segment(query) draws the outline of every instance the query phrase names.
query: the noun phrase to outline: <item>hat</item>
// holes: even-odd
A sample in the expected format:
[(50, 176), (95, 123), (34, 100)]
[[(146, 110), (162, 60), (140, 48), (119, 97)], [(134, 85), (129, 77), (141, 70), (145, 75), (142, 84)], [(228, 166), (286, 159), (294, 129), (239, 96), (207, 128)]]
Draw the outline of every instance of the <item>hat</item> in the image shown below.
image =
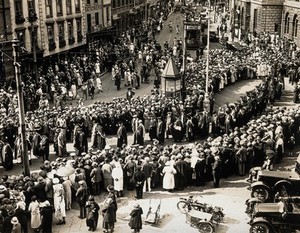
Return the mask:
[(58, 184), (59, 183), (59, 179), (58, 178), (54, 178), (53, 180), (53, 184)]
[(15, 210), (13, 209), (9, 211), (8, 212), (8, 216), (14, 216), (15, 214)]
[(81, 179), (78, 183), (79, 185), (83, 185), (84, 183), (83, 179), (82, 181)]
[(19, 222), (17, 218), (18, 217), (13, 217), (11, 220), (11, 224), (15, 225), (19, 223)]
[(112, 185), (108, 185), (107, 188), (108, 191), (114, 191), (114, 187)]
[(170, 166), (171, 165), (170, 161), (167, 161), (165, 164), (165, 166)]
[(3, 185), (0, 185), (0, 192), (2, 192), (6, 191), (7, 188)]
[(90, 201), (94, 201), (94, 196), (90, 195), (88, 199)]
[(140, 208), (140, 206), (137, 202), (134, 206), (135, 210), (136, 209)]
[(113, 203), (113, 199), (112, 198), (108, 198), (104, 201), (109, 204)]
[(216, 156), (214, 157), (216, 161), (221, 161), (220, 157), (218, 156)]
[(107, 150), (111, 149), (112, 148), (108, 145), (106, 145), (104, 149)]

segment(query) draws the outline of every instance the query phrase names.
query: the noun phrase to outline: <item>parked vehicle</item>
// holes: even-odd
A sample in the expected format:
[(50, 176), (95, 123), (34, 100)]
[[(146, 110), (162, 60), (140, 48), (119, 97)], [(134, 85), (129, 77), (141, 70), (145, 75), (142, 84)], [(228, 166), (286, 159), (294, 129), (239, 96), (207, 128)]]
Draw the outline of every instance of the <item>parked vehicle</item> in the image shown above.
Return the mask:
[(217, 224), (214, 223), (213, 219), (213, 215), (211, 214), (200, 211), (194, 210), (192, 210), (186, 213), (186, 222), (190, 224), (191, 227), (197, 228), (200, 233), (212, 233), (214, 232), (217, 225)]
[(254, 209), (255, 205), (259, 203), (263, 203), (261, 202), (263, 201), (257, 198), (251, 198), (247, 199), (245, 203), (246, 207), (246, 209), (245, 213), (250, 217), (252, 217), (252, 216)]
[(177, 208), (178, 208), (180, 212), (185, 214), (192, 210), (194, 210), (212, 214), (213, 216), (213, 220), (218, 223), (220, 223), (223, 219), (225, 215), (224, 215), (222, 207), (214, 206), (210, 205), (206, 203), (202, 203), (197, 200), (195, 200), (193, 196), (189, 196), (189, 198), (180, 198), (180, 200), (177, 204)]
[(295, 169), (287, 171), (260, 170), (257, 171), (257, 176), (256, 181), (252, 183), (250, 187), (251, 191), (251, 197), (254, 197), (260, 199), (264, 202), (267, 200), (272, 200), (277, 192), (281, 196), (295, 196), (300, 195), (300, 156), (299, 154), (295, 165)]
[(296, 230), (300, 230), (300, 198), (281, 198), (279, 202), (275, 203), (259, 203), (254, 206), (252, 217), (249, 223), (251, 226), (250, 233), (270, 233), (295, 232)]

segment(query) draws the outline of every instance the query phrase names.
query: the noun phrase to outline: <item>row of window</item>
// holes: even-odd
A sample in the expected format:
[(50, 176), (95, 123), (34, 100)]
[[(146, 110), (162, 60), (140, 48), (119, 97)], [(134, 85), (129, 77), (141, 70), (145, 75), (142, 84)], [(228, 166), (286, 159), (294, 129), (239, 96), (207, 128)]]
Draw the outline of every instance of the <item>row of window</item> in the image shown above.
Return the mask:
[[(90, 14), (85, 15), (87, 16), (86, 21), (87, 19), (87, 32), (91, 32), (93, 31), (92, 26), (93, 25), (92, 22), (92, 15)], [(106, 18), (106, 22), (109, 22), (110, 20), (110, 9), (111, 8), (107, 7), (103, 9), (103, 15), (105, 12)], [(94, 24), (97, 28), (100, 24), (100, 16), (99, 12), (96, 12), (95, 15), (95, 22)]]
[[(80, 1), (82, 0), (66, 0), (66, 14), (69, 15), (73, 14), (72, 9), (72, 5), (74, 2), (75, 8), (75, 13), (80, 13), (81, 11), (81, 5), (80, 7), (81, 2)], [(46, 12), (46, 17), (53, 17), (53, 0), (45, 0)], [(63, 14), (63, 0), (56, 0), (56, 10), (57, 16), (62, 16)]]
[[(61, 41), (65, 40), (66, 38), (70, 38), (74, 37), (74, 25), (73, 20), (69, 20), (65, 22), (66, 21), (58, 22), (57, 23), (58, 40)], [(54, 24), (55, 23), (50, 23), (52, 24), (47, 24), (47, 28), (48, 40), (51, 41), (55, 41)], [(77, 18), (76, 21), (76, 25), (77, 37), (82, 36), (82, 22), (81, 18)], [(67, 37), (65, 34), (65, 26), (66, 24), (67, 26)]]
[[(43, 0), (45, 1), (46, 15), (48, 17), (53, 17), (53, 10), (54, 4), (55, 4), (57, 16), (62, 16), (64, 12), (63, 11), (63, 0)], [(16, 19), (16, 23), (23, 23), (25, 19), (24, 18), (24, 14), (23, 10), (24, 6), (23, 4), (26, 4), (26, 1), (22, 0), (14, 0), (15, 11)], [(73, 14), (73, 8), (72, 4), (74, 4), (75, 8), (75, 13), (80, 13), (81, 11), (81, 0), (65, 0), (66, 6), (66, 14), (69, 15)], [(28, 14), (28, 18), (36, 17), (35, 0), (27, 0)]]
[[(47, 24), (47, 25), (48, 43), (49, 41), (48, 47), (49, 51), (56, 49), (56, 45), (55, 41), (59, 41), (58, 42), (59, 47), (63, 47), (66, 46), (68, 40), (68, 44), (71, 45), (75, 43), (74, 25), (74, 20), (69, 20), (67, 21), (57, 22), (57, 40), (55, 37), (54, 23), (50, 24)], [(15, 31), (18, 39), (20, 43), (20, 48), (25, 49), (26, 45), (25, 46), (26, 29), (20, 29)], [(81, 18), (75, 18), (76, 26), (77, 42), (81, 42), (83, 38), (82, 33), (82, 22)], [(38, 28), (36, 27), (35, 26), (34, 31), (30, 31), (30, 37), (31, 39), (26, 41), (31, 41), (31, 49), (33, 45), (33, 41), (35, 41), (37, 41), (32, 39), (33, 35), (36, 39), (38, 32)], [(65, 25), (67, 28), (67, 33), (66, 35), (65, 29)], [(32, 29), (27, 29), (30, 30)]]
[(133, 4), (134, 1), (132, 0), (113, 0), (112, 3), (112, 7), (114, 8), (128, 5)]

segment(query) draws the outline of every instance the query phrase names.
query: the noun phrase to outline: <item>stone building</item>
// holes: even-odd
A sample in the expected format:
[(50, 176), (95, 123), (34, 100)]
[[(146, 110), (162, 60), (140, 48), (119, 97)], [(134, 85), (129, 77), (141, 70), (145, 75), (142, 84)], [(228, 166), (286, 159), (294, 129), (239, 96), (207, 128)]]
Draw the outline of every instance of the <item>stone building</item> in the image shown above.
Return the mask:
[(119, 34), (120, 34), (128, 29), (127, 28), (133, 27), (136, 25), (140, 24), (147, 19), (148, 15), (147, 13), (150, 5), (148, 1), (146, 0), (112, 0), (112, 17), (113, 25), (116, 29)]
[(235, 8), (234, 20), (234, 24), (236, 29), (240, 29), (242, 34), (244, 35), (249, 33), (255, 35), (258, 33), (269, 32), (269, 33), (281, 35), (281, 30), (282, 14), (283, 10), (284, 0), (236, 0), (234, 8)]
[(284, 2), (283, 6), (282, 21), (282, 25), (281, 30), (282, 36), (294, 42), (297, 47), (300, 47), (300, 31), (299, 27), (300, 9), (300, 2), (296, 0), (289, 0)]
[(89, 47), (98, 42), (102, 37), (106, 37), (107, 36), (103, 34), (109, 34), (109, 31), (110, 33), (112, 28), (111, 11), (111, 0), (86, 0), (85, 8), (86, 20), (86, 30), (87, 44), (89, 44)]

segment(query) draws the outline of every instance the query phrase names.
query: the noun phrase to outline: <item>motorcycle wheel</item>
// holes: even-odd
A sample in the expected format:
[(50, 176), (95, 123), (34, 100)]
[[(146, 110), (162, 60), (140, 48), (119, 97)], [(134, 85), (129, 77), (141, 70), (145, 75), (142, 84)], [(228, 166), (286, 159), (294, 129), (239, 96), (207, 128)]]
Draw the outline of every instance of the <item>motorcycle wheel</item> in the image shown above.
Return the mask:
[(189, 208), (188, 203), (184, 201), (180, 201), (177, 203), (177, 207), (180, 212), (184, 214), (186, 214), (188, 212)]
[(215, 222), (220, 223), (223, 219), (223, 214), (218, 212), (213, 212), (212, 217), (212, 218)]
[(200, 222), (202, 223), (198, 223), (197, 226), (199, 232), (202, 233), (212, 233), (214, 232), (214, 228), (207, 222)]

